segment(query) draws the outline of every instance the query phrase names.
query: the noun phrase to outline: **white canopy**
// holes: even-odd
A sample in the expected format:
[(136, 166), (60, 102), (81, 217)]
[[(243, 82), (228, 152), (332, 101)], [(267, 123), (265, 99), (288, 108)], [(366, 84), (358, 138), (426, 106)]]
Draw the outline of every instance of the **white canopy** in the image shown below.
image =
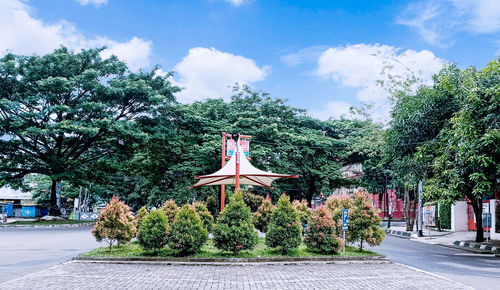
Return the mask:
[(273, 181), (279, 178), (298, 178), (298, 175), (290, 175), (268, 172), (255, 168), (247, 159), (240, 145), (238, 144), (238, 149), (232, 156), (226, 165), (221, 169), (214, 173), (207, 175), (196, 177), (195, 178), (200, 180), (190, 188), (194, 188), (207, 185), (226, 185), (235, 184), (236, 170), (236, 163), (239, 153), (240, 167), (240, 184), (254, 185), (259, 186), (265, 186), (270, 188)]

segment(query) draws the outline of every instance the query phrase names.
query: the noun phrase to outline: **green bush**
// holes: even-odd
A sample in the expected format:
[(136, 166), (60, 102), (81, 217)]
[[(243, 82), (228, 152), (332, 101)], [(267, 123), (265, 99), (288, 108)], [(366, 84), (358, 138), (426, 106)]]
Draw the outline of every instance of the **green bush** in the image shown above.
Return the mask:
[(262, 196), (254, 194), (247, 190), (243, 190), (245, 191), (242, 191), (243, 200), (248, 207), (250, 208), (251, 212), (256, 212), (258, 208), (262, 203), (264, 199)]
[(212, 195), (210, 195), (206, 200), (206, 206), (209, 211), (214, 218), (216, 218), (218, 215), (220, 206), (216, 197)]
[(371, 201), (367, 194), (363, 191), (354, 193), (353, 208), (349, 213), (349, 234), (350, 242), (359, 241), (359, 248), (362, 252), (364, 242), (371, 246), (379, 245), (385, 239), (385, 232), (380, 227), (381, 219), (379, 216), (379, 211), (372, 206)]
[(265, 198), (267, 199), (264, 199), (261, 205), (253, 215), (252, 220), (253, 223), (256, 228), (260, 231), (264, 233), (266, 233), (268, 229), (268, 227), (272, 214), (273, 210), (276, 208), (272, 203), (271, 199), (269, 198)]
[(178, 212), (178, 207), (176, 203), (173, 199), (169, 199), (171, 200), (166, 200), (161, 209), (163, 210), (168, 220), (169, 225), (171, 225), (173, 223)]
[(171, 249), (176, 250), (179, 255), (183, 256), (198, 252), (205, 243), (206, 243), (208, 236), (207, 230), (203, 226), (201, 219), (195, 211), (190, 205), (185, 204), (177, 214), (171, 228), (168, 245)]
[(135, 224), (137, 229), (139, 229), (141, 223), (143, 219), (147, 216), (148, 212), (145, 206), (144, 206), (140, 208), (135, 217)]
[(298, 247), (301, 243), (301, 224), (295, 208), (290, 203), (289, 196), (283, 195), (279, 199), (277, 207), (273, 212), (267, 233), (266, 234), (266, 245), (284, 254)]
[(225, 251), (231, 251), (234, 253), (244, 250), (252, 249), (256, 244), (258, 240), (258, 237), (251, 220), (252, 216), (249, 207), (245, 205), (241, 191), (236, 191), (231, 198), (229, 203), (220, 214), (214, 229), (213, 236), (214, 245), (219, 249)]
[(134, 237), (136, 230), (133, 215), (128, 206), (119, 200), (117, 196), (114, 196), (106, 206), (100, 213), (92, 230), (92, 233), (98, 242), (105, 240), (109, 244), (111, 252), (114, 241), (118, 241), (118, 244), (123, 244), (129, 242)]
[[(441, 227), (443, 229), (451, 229), (451, 204), (449, 203), (440, 203), (440, 207), (439, 211)], [(438, 221), (437, 216), (436, 214), (436, 222)], [(437, 209), (436, 212), (437, 214)]]
[(301, 222), (302, 227), (303, 227), (308, 224), (309, 219), (312, 215), (312, 210), (308, 207), (307, 202), (306, 200), (298, 201), (299, 200), (294, 200), (292, 204), (295, 208), (299, 217), (299, 219)]
[(193, 208), (200, 218), (202, 222), (203, 226), (207, 231), (209, 233), (211, 233), (213, 228), (214, 219), (213, 217), (203, 202), (194, 202), (193, 204)]
[(324, 254), (333, 254), (340, 250), (341, 243), (335, 233), (335, 225), (332, 217), (328, 210), (324, 206), (320, 206), (313, 214), (308, 222), (308, 232), (305, 237), (305, 243), (310, 251), (319, 253)]
[(156, 210), (152, 210), (145, 217), (141, 222), (137, 236), (137, 240), (139, 244), (144, 250), (156, 252), (167, 244), (168, 238), (168, 220), (163, 210), (158, 209)]

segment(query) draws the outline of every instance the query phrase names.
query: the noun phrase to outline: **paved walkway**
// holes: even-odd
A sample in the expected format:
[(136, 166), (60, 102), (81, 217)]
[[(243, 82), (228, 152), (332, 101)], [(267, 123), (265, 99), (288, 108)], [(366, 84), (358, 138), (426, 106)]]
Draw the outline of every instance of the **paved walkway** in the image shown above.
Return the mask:
[(326, 263), (294, 264), (269, 264), (230, 266), (149, 264), (145, 263), (96, 263), (72, 261), (1, 284), (0, 289), (30, 289), (40, 287), (46, 289), (200, 289), (441, 289), (470, 289), (463, 285), (398, 264), (383, 262), (359, 263), (355, 262), (330, 264)]

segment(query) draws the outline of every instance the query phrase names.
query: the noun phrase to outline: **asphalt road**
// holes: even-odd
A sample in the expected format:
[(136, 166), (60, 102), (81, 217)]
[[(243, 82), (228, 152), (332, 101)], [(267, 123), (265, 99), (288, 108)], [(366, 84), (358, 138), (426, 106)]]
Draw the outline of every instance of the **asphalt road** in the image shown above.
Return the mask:
[(387, 235), (385, 240), (380, 246), (372, 248), (373, 250), (386, 255), (391, 261), (399, 263), (432, 273), (439, 276), (464, 284), (477, 289), (500, 289), (500, 258), (495, 258), (494, 255), (486, 254), (478, 254), (458, 249), (418, 242), (402, 238)]
[(99, 246), (98, 244), (90, 233), (91, 227), (82, 227), (78, 228), (6, 228), (0, 229), (0, 283), (4, 282), (35, 272), (51, 267), (65, 261), (71, 260), (75, 256), (80, 253), (88, 251)]

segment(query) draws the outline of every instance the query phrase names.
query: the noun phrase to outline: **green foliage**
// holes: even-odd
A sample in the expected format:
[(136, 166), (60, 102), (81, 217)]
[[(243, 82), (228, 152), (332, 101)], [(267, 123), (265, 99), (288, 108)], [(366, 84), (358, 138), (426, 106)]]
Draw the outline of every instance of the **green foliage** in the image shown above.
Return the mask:
[(209, 195), (206, 200), (206, 204), (207, 208), (213, 217), (216, 218), (218, 215), (220, 207), (218, 200), (214, 195)]
[(139, 229), (142, 222), (144, 218), (148, 215), (148, 211), (145, 206), (144, 206), (140, 208), (135, 217), (135, 224), (137, 229)]
[(252, 217), (252, 221), (255, 227), (260, 231), (264, 233), (266, 233), (267, 232), (269, 223), (271, 219), (273, 210), (276, 208), (272, 203), (271, 198), (267, 198), (262, 201), (262, 203), (258, 208), (256, 212), (254, 213)]
[(244, 203), (250, 208), (251, 212), (256, 212), (258, 208), (262, 203), (264, 199), (262, 196), (254, 194), (247, 190), (243, 190), (242, 192)]
[(193, 204), (193, 208), (200, 218), (202, 222), (203, 226), (207, 231), (209, 233), (211, 233), (213, 228), (214, 219), (210, 212), (208, 210), (206, 206), (203, 202), (194, 202)]
[(294, 200), (292, 204), (295, 208), (299, 217), (302, 227), (307, 224), (309, 220), (313, 213), (311, 209), (309, 208), (306, 200), (298, 201), (299, 200)]
[(167, 244), (168, 238), (168, 233), (169, 229), (168, 220), (164, 212), (160, 209), (156, 209), (150, 211), (142, 221), (138, 231), (137, 238), (138, 243), (145, 251), (149, 251), (156, 252), (161, 249)]
[(304, 241), (310, 251), (325, 254), (334, 254), (339, 251), (341, 244), (340, 240), (337, 237), (335, 231), (335, 223), (329, 211), (323, 206), (321, 206), (315, 210), (310, 219), (308, 223), (308, 231), (305, 237)]
[(367, 193), (363, 191), (359, 191), (354, 194), (353, 207), (349, 214), (349, 230), (350, 236), (349, 238), (351, 242), (355, 241), (359, 241), (359, 248), (362, 252), (364, 242), (368, 243), (368, 245), (373, 246), (379, 245), (385, 239), (385, 232), (380, 227), (381, 219), (379, 216), (379, 211), (373, 207)]
[(220, 214), (214, 229), (213, 236), (214, 245), (219, 249), (225, 251), (229, 251), (236, 253), (242, 250), (250, 250), (257, 244), (257, 234), (254, 229), (251, 212), (248, 206), (244, 203), (241, 191), (236, 191), (232, 197), (229, 203)]
[(168, 220), (168, 223), (171, 224), (173, 223), (178, 212), (178, 207), (175, 201), (176, 200), (170, 199), (166, 201), (165, 202), (161, 208), (164, 212)]
[[(441, 203), (439, 207), (439, 211), (441, 227), (443, 229), (451, 229), (451, 203)], [(435, 219), (437, 223), (437, 213), (438, 211), (436, 210), (436, 216)], [(437, 209), (437, 205), (436, 204), (436, 208)]]
[(186, 203), (177, 214), (170, 233), (168, 245), (171, 249), (176, 250), (179, 255), (183, 256), (198, 252), (205, 243), (206, 243), (208, 236), (207, 230), (203, 226), (201, 219), (192, 207), (187, 204)]
[(134, 237), (136, 229), (133, 219), (133, 215), (128, 206), (122, 202), (117, 197), (113, 197), (99, 215), (93, 228), (92, 233), (98, 242), (105, 240), (109, 245), (109, 249), (110, 251), (115, 240), (120, 244), (127, 243)]
[(290, 203), (289, 197), (283, 194), (278, 201), (277, 208), (273, 211), (268, 230), (266, 234), (266, 243), (269, 247), (276, 248), (277, 251), (283, 253), (287, 253), (292, 250), (297, 248), (301, 243), (301, 224), (297, 213), (294, 207)]

